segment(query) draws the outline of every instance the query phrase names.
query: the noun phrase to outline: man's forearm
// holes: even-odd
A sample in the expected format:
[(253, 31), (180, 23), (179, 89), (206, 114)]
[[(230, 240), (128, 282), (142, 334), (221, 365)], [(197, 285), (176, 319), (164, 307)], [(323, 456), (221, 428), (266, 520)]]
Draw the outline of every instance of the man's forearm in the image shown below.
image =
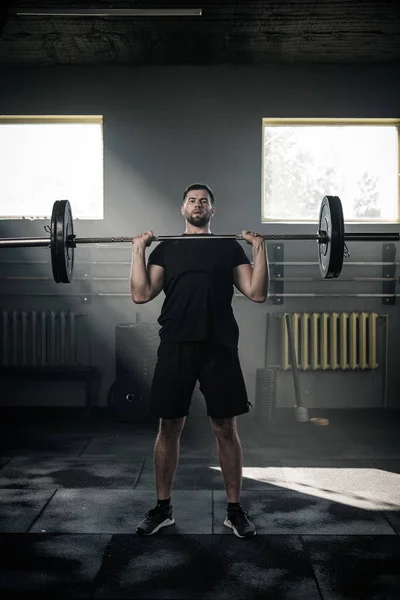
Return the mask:
[(251, 293), (254, 298), (264, 302), (268, 297), (269, 285), (269, 269), (266, 244), (265, 240), (263, 240), (253, 245), (253, 269), (251, 281)]
[(130, 289), (133, 301), (135, 302), (141, 302), (146, 300), (150, 293), (151, 286), (148, 272), (145, 261), (145, 248), (132, 246), (132, 258), (130, 280)]

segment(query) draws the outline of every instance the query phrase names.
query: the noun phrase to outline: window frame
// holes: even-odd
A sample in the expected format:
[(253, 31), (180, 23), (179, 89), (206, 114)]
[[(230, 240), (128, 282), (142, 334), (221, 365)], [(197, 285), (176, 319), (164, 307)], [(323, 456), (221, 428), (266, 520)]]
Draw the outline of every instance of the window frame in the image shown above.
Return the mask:
[[(102, 217), (73, 217), (75, 218), (87, 221), (94, 220), (104, 220), (105, 208), (104, 185), (104, 138), (103, 115), (0, 115), (0, 126), (4, 124), (10, 125), (15, 124), (33, 124), (37, 125), (44, 124), (98, 124), (101, 126), (101, 141), (102, 163), (102, 208), (101, 206)], [(50, 216), (25, 215), (21, 216), (16, 215), (12, 216), (0, 216), (0, 221), (18, 221), (26, 219), (31, 220), (48, 220)], [(54, 202), (58, 199), (54, 197)]]
[(346, 219), (346, 223), (361, 224), (400, 223), (400, 118), (262, 118), (262, 144), (261, 149), (262, 153), (261, 186), (261, 223), (273, 223), (292, 224), (296, 223), (305, 224), (313, 222), (308, 219), (303, 220), (298, 217), (291, 219), (282, 218), (278, 219), (265, 217), (265, 130), (266, 126), (336, 126), (340, 125), (359, 126), (361, 127), (369, 125), (378, 126), (395, 126), (397, 130), (397, 175), (396, 179), (397, 193), (397, 219), (393, 220), (381, 219)]

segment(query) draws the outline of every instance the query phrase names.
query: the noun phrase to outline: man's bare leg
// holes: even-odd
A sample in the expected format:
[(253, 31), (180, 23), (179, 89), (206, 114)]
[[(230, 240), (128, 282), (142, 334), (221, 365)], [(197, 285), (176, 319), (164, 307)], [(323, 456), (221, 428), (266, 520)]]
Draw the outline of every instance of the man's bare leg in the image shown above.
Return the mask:
[(165, 500), (171, 498), (174, 475), (177, 468), (179, 458), (180, 436), (185, 423), (186, 417), (175, 419), (160, 419), (159, 431), (156, 439), (154, 453), (155, 478), (156, 482), (157, 500)]
[(228, 503), (238, 503), (240, 499), (242, 479), (242, 470), (243, 462), (241, 445), (237, 430), (236, 421), (236, 417), (224, 419), (215, 419), (211, 418), (211, 425), (217, 440), (217, 444), (219, 461), (224, 481)]

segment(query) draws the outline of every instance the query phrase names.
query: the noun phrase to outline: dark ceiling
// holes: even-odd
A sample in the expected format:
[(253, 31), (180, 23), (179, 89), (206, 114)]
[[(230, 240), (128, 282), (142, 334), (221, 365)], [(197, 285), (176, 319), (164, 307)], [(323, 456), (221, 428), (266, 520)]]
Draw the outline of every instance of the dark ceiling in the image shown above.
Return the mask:
[[(18, 0), (2, 0), (3, 6), (0, 21), (0, 66), (95, 65), (213, 65), (224, 64), (239, 65), (296, 64), (305, 63), (368, 64), (373, 63), (400, 64), (400, 0), (256, 0), (215, 2), (211, 0), (118, 1)], [(202, 8), (202, 16), (184, 17), (68, 17), (17, 16), (16, 11), (22, 7), (27, 9), (38, 8), (56, 9), (67, 8), (134, 8)]]

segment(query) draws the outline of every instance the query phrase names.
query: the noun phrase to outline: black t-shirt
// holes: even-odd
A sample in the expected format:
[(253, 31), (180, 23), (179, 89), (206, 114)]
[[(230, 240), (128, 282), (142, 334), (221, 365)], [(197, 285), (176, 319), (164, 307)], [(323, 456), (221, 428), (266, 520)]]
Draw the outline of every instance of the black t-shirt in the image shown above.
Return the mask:
[[(166, 295), (158, 322), (161, 326), (160, 337), (162, 342), (207, 341), (236, 349), (238, 345), (239, 331), (231, 305), (233, 294), (233, 270), (237, 265), (251, 264), (242, 246), (234, 239), (203, 240), (197, 239), (192, 241), (188, 240), (173, 240), (161, 242), (151, 253), (148, 260), (148, 265), (155, 264), (165, 268), (165, 277), (163, 289)], [(213, 234), (195, 234), (197, 238), (201, 236), (208, 237)]]

